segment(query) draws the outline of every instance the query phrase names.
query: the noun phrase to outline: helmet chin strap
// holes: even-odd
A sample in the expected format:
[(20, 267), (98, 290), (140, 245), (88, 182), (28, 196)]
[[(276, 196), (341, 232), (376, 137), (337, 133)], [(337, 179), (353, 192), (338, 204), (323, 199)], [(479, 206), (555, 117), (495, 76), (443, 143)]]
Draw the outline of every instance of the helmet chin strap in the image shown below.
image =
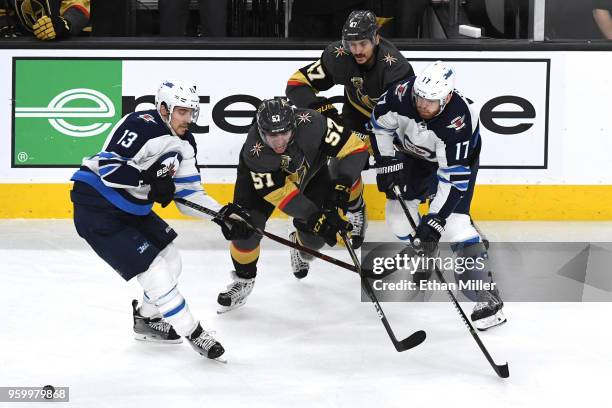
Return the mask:
[(166, 110), (168, 110), (168, 119), (165, 118), (159, 110), (158, 112), (162, 120), (167, 127), (170, 131), (173, 136), (177, 136), (178, 138), (178, 134), (175, 132), (170, 123), (170, 119), (174, 108), (173, 107), (170, 111), (166, 105)]

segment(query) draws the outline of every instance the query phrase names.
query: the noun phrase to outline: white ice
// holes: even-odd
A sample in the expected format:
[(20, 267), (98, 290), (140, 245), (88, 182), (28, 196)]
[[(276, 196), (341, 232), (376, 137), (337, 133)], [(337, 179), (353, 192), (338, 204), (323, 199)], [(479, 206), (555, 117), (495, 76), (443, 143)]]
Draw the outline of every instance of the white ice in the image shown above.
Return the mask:
[[(449, 303), (383, 303), (384, 310), (399, 338), (421, 328), (428, 333), (424, 344), (400, 354), (393, 348), (371, 304), (361, 303), (359, 281), (354, 273), (320, 261), (314, 263), (307, 278), (298, 282), (290, 272), (287, 249), (264, 239), (256, 284), (246, 306), (226, 314), (216, 315), (216, 294), (228, 284), (231, 265), (228, 249), (213, 223), (194, 221), (170, 221), (180, 235), (176, 242), (183, 258), (183, 272), (178, 285), (196, 316), (209, 328), (214, 329), (226, 349), (227, 366), (198, 356), (187, 344), (163, 345), (138, 342), (132, 338), (131, 300), (142, 296), (136, 281), (126, 283), (77, 236), (70, 220), (5, 220), (0, 222), (0, 311), (0, 386), (41, 386), (47, 384), (70, 387), (70, 406), (77, 407), (409, 407), (549, 407), (608, 406), (612, 361), (611, 303), (506, 303), (508, 324), (480, 335), (497, 363), (510, 362), (510, 379), (498, 379)], [(530, 223), (484, 222), (479, 225), (493, 241), (566, 240), (610, 241), (612, 223)], [(368, 240), (389, 240), (384, 223), (372, 222)], [(274, 220), (268, 230), (286, 236), (286, 221)], [(350, 262), (342, 249), (326, 252)]]

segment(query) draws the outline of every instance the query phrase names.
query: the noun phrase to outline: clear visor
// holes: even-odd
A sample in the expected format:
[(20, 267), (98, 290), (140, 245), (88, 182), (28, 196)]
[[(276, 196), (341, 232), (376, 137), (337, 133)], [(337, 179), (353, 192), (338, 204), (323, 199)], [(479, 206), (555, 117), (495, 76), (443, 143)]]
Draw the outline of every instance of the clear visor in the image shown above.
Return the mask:
[(368, 38), (361, 39), (355, 40), (350, 40), (342, 39), (342, 45), (346, 51), (352, 54), (356, 54), (360, 53), (360, 51), (369, 46), (374, 46), (375, 42), (374, 36)]
[(179, 105), (171, 107), (173, 108), (172, 109), (171, 115), (175, 109), (181, 108), (186, 109), (190, 109), (191, 111), (191, 123), (196, 123), (199, 117), (200, 109), (199, 104), (197, 107), (189, 106), (177, 106)]

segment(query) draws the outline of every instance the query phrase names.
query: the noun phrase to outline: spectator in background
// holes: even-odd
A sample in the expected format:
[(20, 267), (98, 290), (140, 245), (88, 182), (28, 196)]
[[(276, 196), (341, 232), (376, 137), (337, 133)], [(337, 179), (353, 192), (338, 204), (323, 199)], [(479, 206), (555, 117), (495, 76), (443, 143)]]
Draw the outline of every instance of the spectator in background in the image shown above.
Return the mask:
[(612, 0), (595, 0), (593, 7), (593, 17), (598, 27), (605, 38), (612, 41)]
[(43, 2), (34, 0), (8, 0), (8, 6), (15, 15), (16, 19), (15, 29), (21, 33), (31, 33), (41, 40), (55, 40), (65, 38), (74, 35), (78, 35), (85, 31), (92, 31), (88, 26), (90, 18), (90, 0), (48, 0)]
[(337, 0), (333, 1), (325, 0), (294, 0), (291, 10), (291, 20), (289, 24), (289, 37), (296, 37), (323, 38), (336, 38), (338, 34), (342, 29), (344, 23), (352, 10), (359, 9), (373, 9), (370, 6), (371, 1), (363, 0)]
[[(188, 22), (190, 0), (159, 0), (160, 32), (160, 36), (185, 36)], [(227, 35), (227, 0), (199, 0), (199, 4), (201, 31), (201, 35), (207, 37), (223, 37)]]

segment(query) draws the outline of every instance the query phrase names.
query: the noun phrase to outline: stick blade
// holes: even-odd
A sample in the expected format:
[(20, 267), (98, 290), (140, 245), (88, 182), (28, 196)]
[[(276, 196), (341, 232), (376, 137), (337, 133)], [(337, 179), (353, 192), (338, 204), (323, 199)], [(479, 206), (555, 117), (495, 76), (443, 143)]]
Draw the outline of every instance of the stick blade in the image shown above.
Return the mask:
[(499, 377), (504, 378), (508, 378), (509, 376), (509, 368), (507, 363), (503, 364), (505, 365), (497, 365), (495, 366), (495, 370)]
[(396, 344), (396, 351), (401, 352), (415, 347), (422, 343), (426, 338), (426, 332), (422, 330), (419, 330), (408, 337), (402, 340)]

